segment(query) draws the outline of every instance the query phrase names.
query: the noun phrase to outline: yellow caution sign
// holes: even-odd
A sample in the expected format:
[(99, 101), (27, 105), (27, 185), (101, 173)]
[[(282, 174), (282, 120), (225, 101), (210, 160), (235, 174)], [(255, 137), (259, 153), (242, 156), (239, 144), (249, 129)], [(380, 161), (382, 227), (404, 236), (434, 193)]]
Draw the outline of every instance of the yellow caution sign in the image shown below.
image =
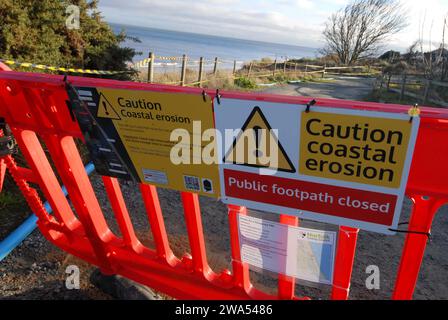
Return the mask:
[(104, 95), (104, 94), (101, 93), (100, 95), (98, 107), (97, 117), (104, 118), (114, 119), (117, 120), (121, 120), (121, 118), (113, 106)]
[(223, 162), (253, 167), (263, 168), (281, 171), (294, 173), (296, 170), (277, 137), (277, 136), (259, 107), (254, 107), (247, 120), (243, 125), (239, 134), (235, 139), (232, 146), (227, 152), (224, 158)]
[(303, 112), (301, 123), (302, 128), (301, 135), (299, 169), (301, 174), (386, 187), (396, 188), (400, 186), (413, 125), (406, 119), (394, 119), (357, 115), (337, 114), (321, 112)]
[(84, 134), (89, 140), (88, 146), (97, 170), (100, 174), (138, 181), (176, 190), (193, 192), (217, 198), (220, 194), (220, 188), (217, 155), (208, 150), (215, 150), (216, 140), (204, 139), (214, 128), (214, 123), (211, 99), (204, 100), (202, 94), (191, 94), (89, 87), (77, 89), (80, 99), (85, 102), (89, 112), (95, 119), (101, 130), (92, 130), (87, 126)]

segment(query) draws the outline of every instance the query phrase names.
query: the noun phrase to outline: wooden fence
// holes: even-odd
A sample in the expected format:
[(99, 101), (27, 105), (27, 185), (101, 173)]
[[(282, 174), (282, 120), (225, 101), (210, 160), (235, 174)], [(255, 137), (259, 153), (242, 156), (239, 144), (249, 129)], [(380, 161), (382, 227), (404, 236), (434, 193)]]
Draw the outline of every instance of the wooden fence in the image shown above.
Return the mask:
[[(255, 61), (245, 63), (241, 62), (242, 66), (240, 69), (237, 68), (238, 60), (227, 60), (216, 57), (211, 60), (207, 60), (202, 57), (197, 60), (191, 60), (185, 55), (178, 57), (170, 57), (158, 56), (151, 52), (146, 59), (134, 64), (134, 67), (141, 71), (147, 71), (147, 76), (146, 81), (150, 83), (155, 83), (154, 69), (156, 65), (176, 65), (180, 66), (178, 80), (162, 83), (167, 84), (174, 84), (184, 86), (201, 86), (211, 80), (206, 78), (207, 75), (205, 66), (208, 62), (209, 70), (208, 75), (212, 75), (216, 81), (221, 78), (216, 78), (221, 64), (227, 64), (226, 70), (232, 73), (230, 75), (233, 79), (244, 78), (252, 79), (254, 78), (275, 77), (281, 75), (288, 75), (292, 74), (309, 75), (320, 74), (322, 79), (329, 74), (343, 74), (352, 75), (353, 71), (360, 70), (357, 74), (369, 74), (373, 71), (379, 69), (372, 66), (353, 66), (349, 67), (343, 66), (334, 66), (303, 64), (293, 60), (279, 61), (276, 60), (267, 62)], [(187, 68), (191, 69), (192, 63), (197, 69), (197, 81), (187, 83), (186, 78)], [(230, 77), (228, 75), (222, 79)]]
[(443, 107), (448, 107), (448, 82), (442, 82), (425, 78), (423, 74), (407, 74), (406, 73), (399, 75), (383, 75), (378, 78), (374, 85), (375, 89), (379, 89), (380, 93), (383, 88), (390, 92), (398, 93), (400, 101), (407, 97), (416, 99), (416, 102), (423, 104), (431, 103)]

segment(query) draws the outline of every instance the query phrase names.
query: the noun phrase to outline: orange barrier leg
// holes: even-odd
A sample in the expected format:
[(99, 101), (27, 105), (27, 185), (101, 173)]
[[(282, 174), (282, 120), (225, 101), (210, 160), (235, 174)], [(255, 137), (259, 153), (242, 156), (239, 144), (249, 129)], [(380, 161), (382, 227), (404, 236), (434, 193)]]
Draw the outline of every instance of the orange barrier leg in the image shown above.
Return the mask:
[[(288, 300), (293, 299), (295, 291), (295, 278), (287, 275), (279, 274), (278, 285), (278, 293), (279, 299), (286, 299)], [(297, 217), (280, 214), (280, 223), (281, 223), (293, 226), (298, 226), (298, 219)]]
[(228, 205), (229, 213), (229, 219), (230, 237), (231, 245), (232, 265), (235, 283), (235, 285), (241, 287), (247, 292), (249, 292), (252, 286), (249, 279), (249, 268), (248, 264), (242, 262), (238, 232), (238, 215), (247, 215), (247, 211), (245, 207), (234, 205)]
[(184, 209), (185, 219), (187, 229), (191, 252), (194, 271), (204, 275), (206, 278), (209, 274), (210, 270), (207, 260), (204, 237), (198, 195), (193, 193), (182, 192), (181, 195)]
[(111, 205), (124, 240), (126, 246), (137, 252), (141, 245), (139, 241), (136, 236), (125, 202), (117, 179), (115, 178), (103, 176), (102, 179), (107, 193), (110, 200)]
[[(2, 190), (5, 178), (6, 172), (6, 164), (4, 160), (5, 159), (0, 159), (0, 193)], [(1, 134), (0, 136), (1, 138)]]
[(340, 226), (339, 231), (335, 265), (334, 272), (333, 286), (332, 290), (331, 299), (338, 300), (344, 300), (348, 299), (350, 284), (355, 253), (356, 247), (357, 237), (359, 229), (344, 226)]
[(140, 184), (140, 188), (150, 225), (151, 231), (152, 232), (156, 248), (157, 255), (161, 258), (165, 260), (168, 264), (175, 263), (175, 258), (173, 253), (170, 247), (164, 222), (156, 187), (152, 185), (144, 184)]
[[(428, 239), (426, 234), (407, 233), (406, 239), (396, 280), (394, 292), (392, 298), (396, 300), (408, 300), (412, 299), (424, 253)], [(414, 204), (411, 218), (408, 229), (410, 231), (416, 231), (424, 233), (429, 233), (433, 219), (437, 210), (447, 200), (432, 198), (425, 199), (422, 195), (412, 197)]]

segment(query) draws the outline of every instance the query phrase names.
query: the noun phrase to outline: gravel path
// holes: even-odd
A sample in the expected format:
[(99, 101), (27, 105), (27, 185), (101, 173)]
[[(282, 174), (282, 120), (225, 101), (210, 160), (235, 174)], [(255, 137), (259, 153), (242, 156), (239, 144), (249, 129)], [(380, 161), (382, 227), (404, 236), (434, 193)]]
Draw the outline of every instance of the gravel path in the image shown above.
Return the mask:
[(327, 78), (325, 82), (307, 82), (291, 84), (286, 84), (278, 86), (269, 87), (263, 90), (264, 93), (280, 94), (285, 95), (308, 96), (326, 98), (357, 100), (363, 98), (371, 92), (374, 79), (370, 78), (356, 77), (349, 77), (335, 76), (329, 79)]
[[(85, 263), (63, 252), (46, 241), (37, 229), (25, 242), (6, 259), (0, 263), (0, 298), (12, 299), (110, 299), (111, 297), (101, 292), (91, 285), (88, 279), (93, 268)], [(387, 236), (364, 231), (360, 231), (352, 279), (351, 299), (389, 299), (391, 294), (405, 235)], [(434, 222), (433, 239), (428, 244), (414, 299), (448, 299), (448, 255), (448, 206), (444, 206), (438, 213)], [(209, 263), (215, 271), (230, 267), (230, 249), (226, 206), (217, 200), (201, 197), (200, 201)], [(334, 82), (324, 83), (303, 83), (279, 86), (263, 90), (269, 93), (352, 99), (360, 99), (370, 91), (371, 79), (352, 79), (338, 78)], [(176, 255), (181, 257), (185, 251), (189, 251), (188, 240), (179, 192), (159, 188), (158, 192), (171, 245)], [(124, 182), (122, 186), (123, 194), (129, 209), (134, 226), (141, 241), (149, 247), (153, 247), (149, 224), (137, 185)], [(91, 178), (109, 225), (116, 234), (120, 235), (99, 176), (93, 174)], [(276, 275), (269, 272), (259, 272), (251, 271), (251, 279), (256, 287), (275, 294), (277, 284)], [(331, 288), (327, 286), (312, 286), (298, 281), (296, 292), (298, 296), (307, 295), (316, 299), (327, 299)], [(66, 267), (72, 264), (79, 266), (81, 270), (81, 290), (65, 290)], [(380, 277), (381, 285), (379, 290), (369, 290), (365, 287), (366, 269), (370, 265), (377, 265), (380, 269)], [(336, 226), (301, 220), (301, 226), (333, 230), (337, 230)], [(411, 203), (406, 199), (401, 221), (408, 221)], [(251, 214), (278, 222), (278, 215), (252, 212)]]

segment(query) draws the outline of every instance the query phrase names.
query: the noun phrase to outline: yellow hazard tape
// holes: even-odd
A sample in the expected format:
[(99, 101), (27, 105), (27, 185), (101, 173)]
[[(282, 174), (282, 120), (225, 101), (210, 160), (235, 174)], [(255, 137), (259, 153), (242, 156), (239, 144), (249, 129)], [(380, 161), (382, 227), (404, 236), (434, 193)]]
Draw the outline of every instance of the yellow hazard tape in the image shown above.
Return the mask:
[(156, 59), (163, 60), (170, 60), (172, 61), (179, 60), (183, 59), (183, 57), (179, 57), (171, 56), (173, 57), (160, 56), (156, 56)]
[(142, 60), (134, 63), (133, 66), (135, 68), (140, 68), (147, 67), (148, 64), (151, 60), (151, 58), (146, 58)]
[(120, 74), (133, 72), (131, 71), (114, 71), (96, 70), (71, 68), (57, 67), (44, 65), (40, 64), (36, 64), (24, 62), (19, 62), (14, 60), (0, 59), (0, 63), (1, 62), (5, 64), (19, 67), (32, 68), (43, 70), (58, 71), (69, 73), (79, 73), (88, 74), (107, 75)]

